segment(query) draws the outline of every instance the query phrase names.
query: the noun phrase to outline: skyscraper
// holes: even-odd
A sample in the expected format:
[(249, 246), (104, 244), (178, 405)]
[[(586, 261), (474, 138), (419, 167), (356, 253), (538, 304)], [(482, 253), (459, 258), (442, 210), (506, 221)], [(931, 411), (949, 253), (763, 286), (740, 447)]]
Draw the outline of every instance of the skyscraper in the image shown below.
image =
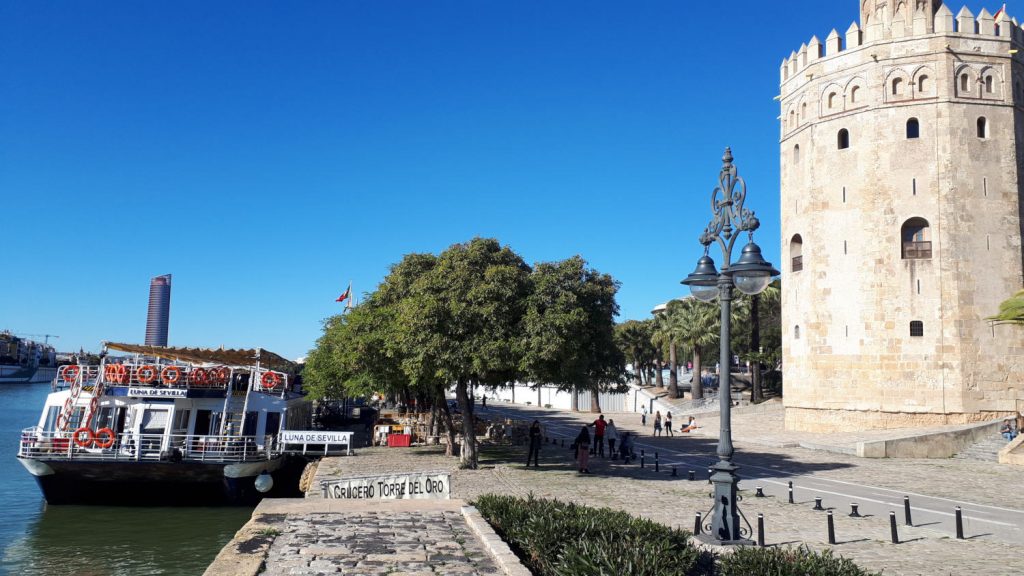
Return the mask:
[(145, 341), (146, 345), (167, 346), (171, 284), (171, 274), (156, 277), (151, 280)]

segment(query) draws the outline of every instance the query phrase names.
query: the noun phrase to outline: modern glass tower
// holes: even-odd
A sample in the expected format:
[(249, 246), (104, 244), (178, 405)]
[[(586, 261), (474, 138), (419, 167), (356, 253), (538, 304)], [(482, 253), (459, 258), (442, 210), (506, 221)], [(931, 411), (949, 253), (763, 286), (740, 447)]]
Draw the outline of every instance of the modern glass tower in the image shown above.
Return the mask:
[(171, 274), (156, 277), (151, 280), (148, 311), (145, 339), (145, 345), (162, 346), (167, 346), (168, 335), (169, 313), (171, 290)]

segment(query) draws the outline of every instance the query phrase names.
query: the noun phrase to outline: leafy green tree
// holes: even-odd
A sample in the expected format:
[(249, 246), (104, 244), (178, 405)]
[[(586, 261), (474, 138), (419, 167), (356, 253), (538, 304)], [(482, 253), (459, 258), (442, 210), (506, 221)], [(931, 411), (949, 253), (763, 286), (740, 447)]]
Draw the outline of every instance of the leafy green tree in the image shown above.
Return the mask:
[(985, 318), (997, 325), (1001, 324), (1024, 325), (1024, 289), (1017, 292), (1008, 299), (1002, 302), (999, 307), (999, 312), (995, 315)]
[(470, 385), (500, 386), (515, 381), (519, 373), (523, 342), (521, 325), (529, 292), (529, 266), (508, 247), (503, 247), (494, 239), (476, 238), (467, 243), (453, 245), (439, 256), (435, 266), (412, 282), (409, 297), (402, 299), (398, 306), (398, 340), (408, 353), (402, 359), (403, 370), (414, 380), (435, 379), (455, 385), (456, 397), (463, 412), (464, 447), (460, 455), (464, 467), (476, 468), (478, 462), (473, 410), (468, 393)]
[(668, 391), (671, 398), (679, 398), (678, 377), (677, 346), (677, 338), (679, 334), (678, 319), (670, 314), (667, 309), (654, 315), (654, 340), (658, 345), (662, 356), (667, 348), (670, 370)]
[(598, 397), (599, 393), (623, 382), (625, 357), (615, 341), (614, 316), (619, 312), (615, 297), (619, 285), (611, 276), (587, 267), (586, 261), (578, 255), (560, 262), (536, 264), (530, 277), (531, 289), (524, 320), (525, 352), (523, 359), (523, 373), (532, 381), (556, 384), (562, 390), (591, 391), (591, 411), (600, 411)]

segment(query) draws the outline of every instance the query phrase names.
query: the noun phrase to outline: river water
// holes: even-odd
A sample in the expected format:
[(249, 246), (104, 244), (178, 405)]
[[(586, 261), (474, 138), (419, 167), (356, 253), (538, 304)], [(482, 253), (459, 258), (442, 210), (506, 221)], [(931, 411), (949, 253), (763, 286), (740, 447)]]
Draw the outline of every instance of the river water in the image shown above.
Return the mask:
[(73, 506), (46, 506), (33, 478), (16, 459), (19, 434), (22, 429), (36, 424), (50, 386), (45, 384), (0, 384), (0, 575), (111, 576), (164, 575), (199, 576), (220, 550), (251, 515), (250, 508), (160, 508)]

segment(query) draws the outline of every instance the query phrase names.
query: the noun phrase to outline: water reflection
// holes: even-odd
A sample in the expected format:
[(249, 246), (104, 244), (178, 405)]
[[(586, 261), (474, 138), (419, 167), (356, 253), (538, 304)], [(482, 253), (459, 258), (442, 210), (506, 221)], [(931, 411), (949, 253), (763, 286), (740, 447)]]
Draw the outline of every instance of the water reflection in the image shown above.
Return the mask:
[(251, 508), (138, 508), (79, 506), (50, 506), (29, 529), (26, 534), (8, 545), (0, 562), (0, 572), (11, 574), (103, 576), (168, 575), (194, 576), (202, 573), (223, 546), (250, 517)]

